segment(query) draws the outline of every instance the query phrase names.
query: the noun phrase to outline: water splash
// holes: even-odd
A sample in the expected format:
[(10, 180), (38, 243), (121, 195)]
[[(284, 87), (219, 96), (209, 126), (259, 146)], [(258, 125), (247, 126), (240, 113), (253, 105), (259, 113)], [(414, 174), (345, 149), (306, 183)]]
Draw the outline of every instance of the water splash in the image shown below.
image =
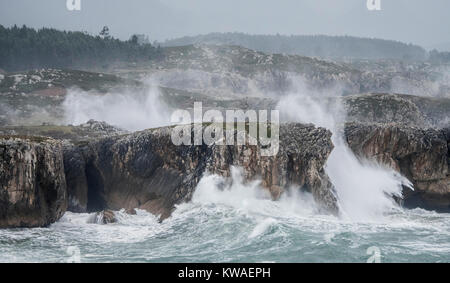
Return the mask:
[(342, 139), (334, 139), (335, 148), (328, 159), (325, 170), (335, 187), (338, 197), (341, 215), (345, 218), (355, 221), (380, 221), (388, 213), (399, 208), (392, 196), (402, 198), (402, 193), (403, 185), (411, 187), (411, 183), (405, 178), (393, 170), (380, 165), (376, 163), (365, 160), (358, 160)]
[(243, 168), (231, 166), (231, 178), (226, 178), (218, 175), (208, 174), (203, 177), (198, 184), (192, 199), (192, 203), (207, 205), (224, 205), (231, 207), (247, 214), (250, 213), (258, 215), (264, 218), (271, 217), (276, 212), (277, 216), (289, 218), (293, 215), (304, 216), (317, 214), (319, 209), (310, 193), (300, 191), (299, 188), (291, 188), (286, 191), (277, 202), (273, 202), (269, 191), (261, 186), (260, 181), (244, 182)]
[[(383, 222), (371, 223), (361, 223), (343, 220), (330, 215), (318, 215), (313, 208), (313, 200), (311, 194), (299, 194), (297, 189), (276, 203), (255, 191), (256, 195), (247, 193), (244, 189), (262, 190), (243, 183), (214, 182), (207, 185), (213, 178), (206, 178), (201, 189), (196, 193), (192, 202), (180, 204), (171, 217), (159, 224), (157, 217), (138, 209), (136, 215), (129, 215), (123, 212), (116, 212), (117, 223), (102, 225), (88, 223), (93, 214), (66, 213), (61, 220), (46, 228), (22, 229), (0, 229), (0, 262), (64, 262), (68, 261), (67, 248), (79, 247), (81, 262), (367, 262), (367, 247), (377, 246), (381, 248), (383, 262), (448, 262), (450, 253), (450, 214), (440, 214), (419, 209), (411, 210), (400, 210), (388, 215)], [(221, 196), (232, 193), (243, 193), (248, 199), (245, 209)], [(236, 167), (235, 172), (241, 171)]]
[(66, 123), (77, 125), (84, 123), (91, 119), (102, 121), (126, 130), (134, 131), (163, 126), (170, 124), (170, 113), (169, 109), (160, 98), (160, 94), (159, 89), (148, 84), (144, 91), (134, 92), (129, 91), (117, 92), (109, 92), (101, 95), (76, 89), (70, 89), (63, 103)]
[(277, 106), (280, 111), (280, 116), (286, 121), (291, 121), (314, 124), (329, 129), (332, 133), (332, 141), (335, 146), (326, 164), (325, 170), (336, 190), (341, 214), (343, 218), (355, 221), (378, 221), (383, 218), (385, 214), (394, 209), (398, 209), (398, 205), (393, 201), (393, 196), (402, 197), (403, 185), (412, 188), (411, 182), (393, 170), (371, 161), (357, 158), (347, 145), (342, 134), (342, 126), (345, 121), (345, 114), (341, 105), (322, 105), (311, 97), (300, 93), (286, 96), (281, 99)]

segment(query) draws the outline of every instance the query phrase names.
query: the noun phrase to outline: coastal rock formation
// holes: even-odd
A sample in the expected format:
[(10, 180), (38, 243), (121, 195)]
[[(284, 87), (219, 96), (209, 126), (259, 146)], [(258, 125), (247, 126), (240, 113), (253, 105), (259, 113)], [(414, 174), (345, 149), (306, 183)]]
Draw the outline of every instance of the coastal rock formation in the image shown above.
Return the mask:
[(91, 221), (92, 223), (103, 224), (107, 224), (116, 223), (117, 221), (114, 211), (108, 210), (103, 210), (105, 211), (98, 212), (96, 213)]
[(48, 138), (18, 137), (0, 137), (0, 228), (25, 227), (40, 227), (49, 225), (59, 219), (67, 209), (67, 195), (63, 161), (63, 152), (60, 142)]
[(367, 94), (350, 95), (330, 100), (333, 103), (343, 103), (347, 116), (347, 122), (368, 123), (397, 123), (405, 125), (423, 128), (431, 127), (438, 128), (442, 128), (449, 125), (450, 117), (450, 98), (437, 98), (423, 97), (411, 95), (383, 93), (369, 93)]
[(449, 130), (422, 129), (394, 124), (378, 124), (366, 125), (351, 123), (345, 126), (345, 136), (350, 147), (358, 156), (374, 159), (395, 169), (413, 182), (414, 190), (404, 189), (404, 206), (409, 207), (418, 207), (440, 211), (450, 211), (450, 180), (449, 167), (450, 161), (449, 148)]
[(333, 147), (330, 132), (322, 128), (317, 128), (311, 125), (287, 124), (280, 127), (280, 150), (274, 158), (261, 156), (259, 146), (246, 145), (240, 146), (230, 146), (220, 145), (176, 146), (171, 142), (171, 127), (149, 130), (123, 136), (106, 138), (81, 147), (65, 150), (65, 160), (70, 204), (75, 211), (97, 211), (105, 209), (119, 210), (123, 209), (140, 208), (165, 218), (171, 214), (175, 205), (190, 200), (196, 186), (205, 172), (215, 173), (229, 177), (231, 165), (242, 166), (247, 180), (261, 178), (263, 186), (270, 191), (274, 199), (278, 198), (284, 188), (290, 185), (296, 185), (312, 192), (317, 201), (322, 204), (325, 209), (337, 212), (336, 200), (330, 183), (324, 172), (323, 167)]
[[(439, 98), (423, 97), (403, 94), (385, 93), (362, 93), (353, 95), (324, 97), (318, 96), (313, 99), (331, 113), (345, 114), (345, 122), (370, 123), (396, 123), (423, 128), (431, 127), (436, 128), (442, 128), (448, 126), (450, 122), (450, 98), (443, 97)], [(202, 101), (202, 105), (204, 109), (212, 109), (224, 111), (227, 109), (253, 109), (260, 110), (275, 109), (280, 101), (276, 98), (267, 98), (249, 97), (242, 99), (236, 99), (218, 100), (212, 97), (204, 96), (197, 94), (189, 93), (181, 94), (176, 92), (172, 93), (168, 92), (165, 96), (168, 104), (175, 108), (188, 109), (193, 106), (194, 101)], [(343, 110), (341, 113), (335, 110)]]
[(9, 136), (14, 135), (34, 139), (41, 139), (45, 140), (47, 137), (52, 139), (61, 140), (61, 146), (63, 153), (64, 168), (67, 186), (68, 196), (68, 210), (75, 212), (87, 212), (87, 187), (86, 166), (83, 156), (83, 145), (101, 138), (124, 134), (127, 132), (102, 122), (91, 120), (86, 123), (76, 126), (62, 126), (52, 125), (30, 126), (22, 126), (0, 127), (0, 136)]
[[(175, 146), (171, 139), (172, 126), (128, 134), (97, 137), (81, 140), (77, 138), (60, 141), (44, 137), (4, 136), (0, 140), (0, 169), (1, 174), (0, 215), (0, 227), (35, 227), (46, 226), (59, 219), (66, 210), (77, 212), (106, 212), (106, 220), (113, 219), (108, 211), (124, 210), (132, 212), (134, 208), (144, 209), (164, 219), (170, 216), (176, 205), (190, 200), (199, 181), (207, 172), (229, 177), (232, 165), (241, 167), (246, 181), (261, 180), (261, 185), (271, 193), (273, 199), (277, 199), (285, 189), (292, 186), (311, 192), (317, 202), (323, 209), (333, 213), (338, 213), (337, 201), (333, 187), (324, 171), (325, 164), (333, 148), (331, 134), (328, 130), (310, 125), (292, 123), (280, 125), (280, 139), (278, 155), (273, 156), (262, 156), (261, 146), (249, 145), (231, 146), (212, 144)], [(449, 150), (450, 130), (423, 129), (403, 124), (390, 124), (348, 123), (345, 127), (345, 137), (351, 149), (362, 158), (374, 159), (395, 169), (413, 182), (416, 191), (404, 190), (404, 203), (406, 207), (419, 207), (441, 211), (448, 211), (450, 206)]]
[(234, 165), (242, 167), (244, 171), (244, 177), (248, 180), (260, 178), (262, 182), (262, 186), (268, 189), (275, 200), (279, 197), (286, 187), (293, 185), (310, 191), (316, 200), (325, 210), (337, 213), (338, 209), (335, 195), (327, 176), (324, 172), (324, 166), (333, 148), (331, 140), (331, 132), (324, 129), (309, 125), (291, 123), (280, 126), (280, 147), (277, 155), (268, 157), (262, 155), (259, 147), (250, 145), (240, 146), (213, 146), (212, 158), (209, 159), (208, 168), (209, 172), (225, 176), (230, 176), (230, 166)]
[(347, 122), (372, 123), (390, 123), (394, 122), (403, 124), (423, 127), (429, 124), (423, 113), (419, 109), (417, 105), (409, 99), (409, 96), (404, 96), (392, 94), (365, 94), (361, 95), (355, 95), (347, 96), (342, 98), (347, 114)]

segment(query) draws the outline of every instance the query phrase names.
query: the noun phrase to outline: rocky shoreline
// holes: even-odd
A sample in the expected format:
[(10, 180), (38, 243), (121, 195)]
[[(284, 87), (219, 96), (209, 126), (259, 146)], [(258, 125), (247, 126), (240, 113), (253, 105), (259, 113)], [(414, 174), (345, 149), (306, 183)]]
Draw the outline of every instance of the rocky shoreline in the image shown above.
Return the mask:
[(56, 140), (38, 137), (28, 137), (12, 136), (8, 138), (0, 138), (0, 170), (1, 174), (0, 181), (1, 185), (0, 198), (0, 227), (37, 227), (46, 226), (58, 220), (65, 212), (67, 208), (67, 189), (64, 168), (62, 144)]
[[(333, 148), (331, 134), (328, 130), (310, 125), (292, 123), (280, 125), (280, 151), (275, 157), (264, 157), (259, 154), (260, 148), (251, 145), (235, 146), (204, 145), (194, 146), (175, 146), (170, 139), (170, 127), (147, 130), (129, 134), (117, 133), (85, 140), (73, 139), (58, 140), (51, 138), (8, 135), (0, 136), (0, 169), (3, 173), (0, 180), (1, 192), (0, 227), (43, 227), (57, 221), (66, 211), (79, 212), (98, 212), (102, 211), (140, 208), (160, 216), (161, 220), (168, 218), (176, 205), (190, 200), (197, 184), (206, 172), (229, 176), (231, 166), (243, 167), (245, 180), (259, 179), (275, 200), (290, 186), (294, 185), (312, 193), (316, 201), (325, 210), (332, 213), (339, 213), (333, 186), (323, 168)], [(349, 123), (345, 126), (344, 135), (350, 147), (358, 157), (373, 159), (392, 168), (401, 173), (413, 183), (415, 192), (404, 191), (403, 204), (407, 207), (417, 207), (448, 212), (450, 205), (450, 179), (449, 175), (450, 153), (450, 130), (425, 129), (399, 124), (373, 124)]]

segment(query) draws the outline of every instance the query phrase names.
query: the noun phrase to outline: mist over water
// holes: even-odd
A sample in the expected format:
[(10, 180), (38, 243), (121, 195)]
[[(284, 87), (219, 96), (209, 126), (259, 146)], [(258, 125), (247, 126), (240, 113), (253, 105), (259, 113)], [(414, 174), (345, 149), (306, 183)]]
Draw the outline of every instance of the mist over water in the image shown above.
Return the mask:
[(144, 91), (135, 91), (109, 92), (105, 94), (95, 94), (77, 89), (70, 89), (63, 104), (66, 123), (77, 125), (84, 123), (91, 119), (99, 121), (103, 121), (125, 130), (134, 131), (163, 126), (170, 125), (170, 108), (161, 100), (161, 95), (157, 87), (147, 84)]

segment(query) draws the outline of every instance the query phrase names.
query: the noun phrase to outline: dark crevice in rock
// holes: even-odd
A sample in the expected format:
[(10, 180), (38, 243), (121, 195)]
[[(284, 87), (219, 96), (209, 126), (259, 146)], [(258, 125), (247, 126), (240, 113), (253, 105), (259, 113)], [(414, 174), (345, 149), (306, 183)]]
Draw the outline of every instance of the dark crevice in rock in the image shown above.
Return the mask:
[(421, 208), (427, 210), (432, 210), (441, 213), (450, 213), (450, 196), (446, 195), (437, 194), (429, 193), (421, 191), (409, 191), (405, 196), (406, 200), (402, 203), (404, 207), (410, 209)]
[(87, 212), (96, 212), (104, 210), (106, 207), (104, 184), (103, 179), (99, 171), (92, 163), (88, 163), (85, 168), (85, 172), (87, 181), (87, 187), (88, 187), (87, 191), (88, 195), (87, 202)]
[[(148, 130), (127, 135), (102, 138), (79, 144), (67, 142), (62, 147), (60, 142), (52, 140), (17, 138), (0, 139), (0, 186), (5, 189), (0, 190), (0, 227), (27, 227), (46, 226), (58, 220), (66, 210), (77, 212), (94, 212), (137, 208), (144, 209), (164, 219), (170, 216), (176, 205), (190, 200), (200, 179), (207, 172), (229, 177), (231, 166), (241, 166), (246, 181), (261, 180), (261, 185), (276, 199), (289, 187), (294, 186), (312, 193), (315, 199), (328, 211), (337, 212), (338, 208), (332, 184), (324, 171), (324, 166), (333, 148), (331, 133), (325, 129), (308, 125), (292, 123), (280, 125), (280, 147), (277, 156), (261, 156), (259, 147), (250, 145), (232, 146), (207, 145), (175, 146), (170, 139), (171, 127)], [(370, 124), (350, 123), (345, 126), (345, 139), (358, 157), (374, 159), (397, 170), (413, 182), (416, 191), (405, 190), (404, 206), (409, 208), (418, 207), (448, 212), (450, 204), (449, 152), (450, 130), (423, 129), (399, 124)]]

